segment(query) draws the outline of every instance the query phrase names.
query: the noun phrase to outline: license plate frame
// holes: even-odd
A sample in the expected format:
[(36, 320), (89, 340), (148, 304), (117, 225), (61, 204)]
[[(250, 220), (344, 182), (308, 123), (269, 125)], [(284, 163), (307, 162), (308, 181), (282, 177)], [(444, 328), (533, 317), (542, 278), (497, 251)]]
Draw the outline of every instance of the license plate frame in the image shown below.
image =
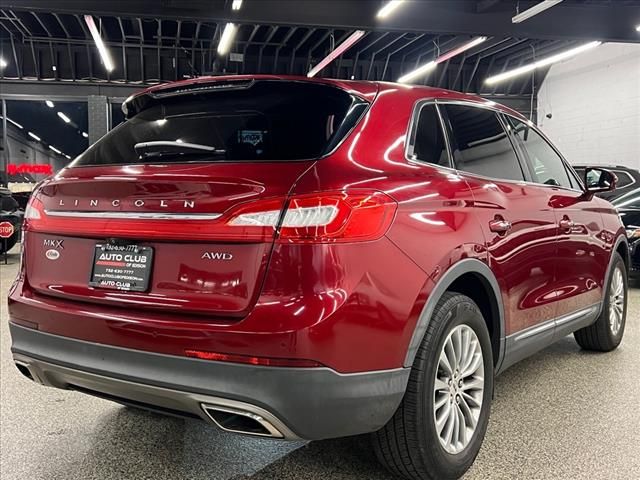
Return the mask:
[(153, 267), (154, 251), (153, 247), (134, 244), (121, 244), (99, 243), (95, 245), (89, 281), (89, 286), (101, 289), (137, 292), (144, 292), (148, 290)]

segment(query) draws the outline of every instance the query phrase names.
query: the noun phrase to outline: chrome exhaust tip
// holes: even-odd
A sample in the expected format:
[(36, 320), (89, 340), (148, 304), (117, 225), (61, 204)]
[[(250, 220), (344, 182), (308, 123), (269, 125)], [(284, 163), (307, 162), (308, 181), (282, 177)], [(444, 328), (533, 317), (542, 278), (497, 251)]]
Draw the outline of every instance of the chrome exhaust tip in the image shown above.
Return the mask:
[(202, 408), (208, 417), (217, 427), (224, 431), (249, 435), (282, 439), (286, 436), (272, 422), (266, 418), (263, 411), (257, 407), (251, 408), (260, 412), (253, 412), (234, 407), (219, 405), (202, 404)]
[(18, 360), (14, 360), (15, 365), (18, 370), (22, 375), (30, 380), (40, 384), (42, 384), (42, 382), (38, 376), (38, 375), (33, 372), (29, 364), (25, 362)]

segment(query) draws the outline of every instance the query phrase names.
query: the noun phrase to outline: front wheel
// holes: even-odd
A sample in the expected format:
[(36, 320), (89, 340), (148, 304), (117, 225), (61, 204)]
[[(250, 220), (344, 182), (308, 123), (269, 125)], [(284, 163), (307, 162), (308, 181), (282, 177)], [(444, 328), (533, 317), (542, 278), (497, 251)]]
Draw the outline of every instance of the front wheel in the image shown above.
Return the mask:
[(576, 331), (573, 336), (582, 349), (607, 352), (617, 348), (623, 337), (626, 321), (628, 282), (625, 263), (619, 253), (614, 252), (613, 265), (606, 284), (606, 294), (600, 315), (594, 324)]
[(438, 479), (453, 479), (461, 477), (472, 464), (480, 449), (488, 423), (493, 386), (493, 361), (490, 338), (485, 321), (478, 307), (469, 297), (448, 291), (438, 303), (414, 362), (406, 392), (400, 407), (385, 427), (372, 435), (374, 448), (380, 461), (392, 472), (413, 480)]

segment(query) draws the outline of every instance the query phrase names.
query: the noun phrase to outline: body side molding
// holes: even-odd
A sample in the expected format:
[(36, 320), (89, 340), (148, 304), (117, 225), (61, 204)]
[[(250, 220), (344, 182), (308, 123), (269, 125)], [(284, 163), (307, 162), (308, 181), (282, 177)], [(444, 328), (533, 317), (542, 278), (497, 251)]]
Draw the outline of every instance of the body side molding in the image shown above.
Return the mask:
[(556, 318), (544, 322), (507, 336), (505, 340), (505, 353), (503, 362), (500, 367), (501, 371), (528, 357), (577, 330), (591, 325), (598, 318), (602, 303), (598, 302), (592, 305)]

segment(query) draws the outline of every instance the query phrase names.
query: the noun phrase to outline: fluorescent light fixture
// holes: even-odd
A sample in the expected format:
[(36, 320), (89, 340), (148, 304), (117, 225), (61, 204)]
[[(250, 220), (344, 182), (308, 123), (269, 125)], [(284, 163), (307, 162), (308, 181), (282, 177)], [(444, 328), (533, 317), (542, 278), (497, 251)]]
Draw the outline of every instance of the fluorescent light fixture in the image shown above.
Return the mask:
[(240, 9), (242, 5), (242, 0), (233, 0), (232, 5), (232, 10), (236, 11)]
[(84, 138), (88, 138), (88, 133), (83, 131), (82, 134), (82, 135)]
[(593, 41), (563, 52), (542, 59), (530, 64), (492, 76), (486, 79), (485, 83), (490, 84), (494, 84), (499, 82), (552, 64), (570, 58), (600, 45), (603, 42), (597, 41)]
[(57, 112), (57, 115), (66, 123), (70, 123), (71, 121), (71, 119), (62, 112)]
[(31, 132), (28, 132), (28, 135), (37, 141), (41, 141), (41, 138), (35, 134)]
[(389, 0), (377, 13), (376, 17), (382, 19), (386, 18), (399, 7), (406, 0)]
[(353, 33), (332, 51), (321, 61), (313, 68), (308, 72), (307, 77), (313, 77), (335, 59), (343, 53), (359, 40), (367, 32), (360, 30), (358, 30)]
[(56, 153), (58, 154), (62, 154), (62, 152), (58, 149), (55, 147), (50, 145), (49, 148), (50, 149)]
[(49, 108), (54, 108), (55, 106), (53, 102), (49, 100), (44, 101)]
[(235, 35), (237, 28), (234, 23), (227, 23), (224, 29), (217, 48), (217, 53), (220, 55), (224, 55), (230, 50), (231, 44)]
[(398, 82), (403, 83), (407, 83), (422, 76), (436, 67), (438, 64), (448, 60), (453, 57), (458, 55), (482, 43), (487, 40), (487, 37), (481, 36), (483, 37), (477, 37), (470, 41), (437, 57), (435, 60), (431, 61), (404, 75), (398, 79)]
[(94, 21), (93, 17), (90, 15), (85, 15), (84, 18), (98, 50), (100, 54), (103, 63), (107, 71), (111, 72), (114, 68), (113, 62), (107, 49), (102, 39)]
[(488, 37), (481, 36), (483, 37), (477, 37), (470, 41), (456, 48), (445, 53), (438, 57), (435, 61), (437, 64), (441, 63), (470, 49), (486, 41)]
[(512, 23), (520, 23), (550, 8), (562, 2), (562, 0), (544, 0), (530, 8), (516, 15), (512, 19)]
[[(7, 117), (6, 116), (6, 120), (14, 125), (20, 129), (23, 129), (23, 126), (15, 121)], [(0, 116), (0, 120), (1, 119), (4, 117)]]
[(7, 66), (8, 64), (4, 58), (0, 57), (0, 68), (3, 68)]
[(71, 158), (69, 155), (65, 154), (64, 156), (68, 159), (70, 160)]
[(431, 61), (425, 64), (418, 68), (400, 77), (398, 80), (399, 83), (407, 83), (421, 76), (435, 68), (438, 64), (434, 61)]

